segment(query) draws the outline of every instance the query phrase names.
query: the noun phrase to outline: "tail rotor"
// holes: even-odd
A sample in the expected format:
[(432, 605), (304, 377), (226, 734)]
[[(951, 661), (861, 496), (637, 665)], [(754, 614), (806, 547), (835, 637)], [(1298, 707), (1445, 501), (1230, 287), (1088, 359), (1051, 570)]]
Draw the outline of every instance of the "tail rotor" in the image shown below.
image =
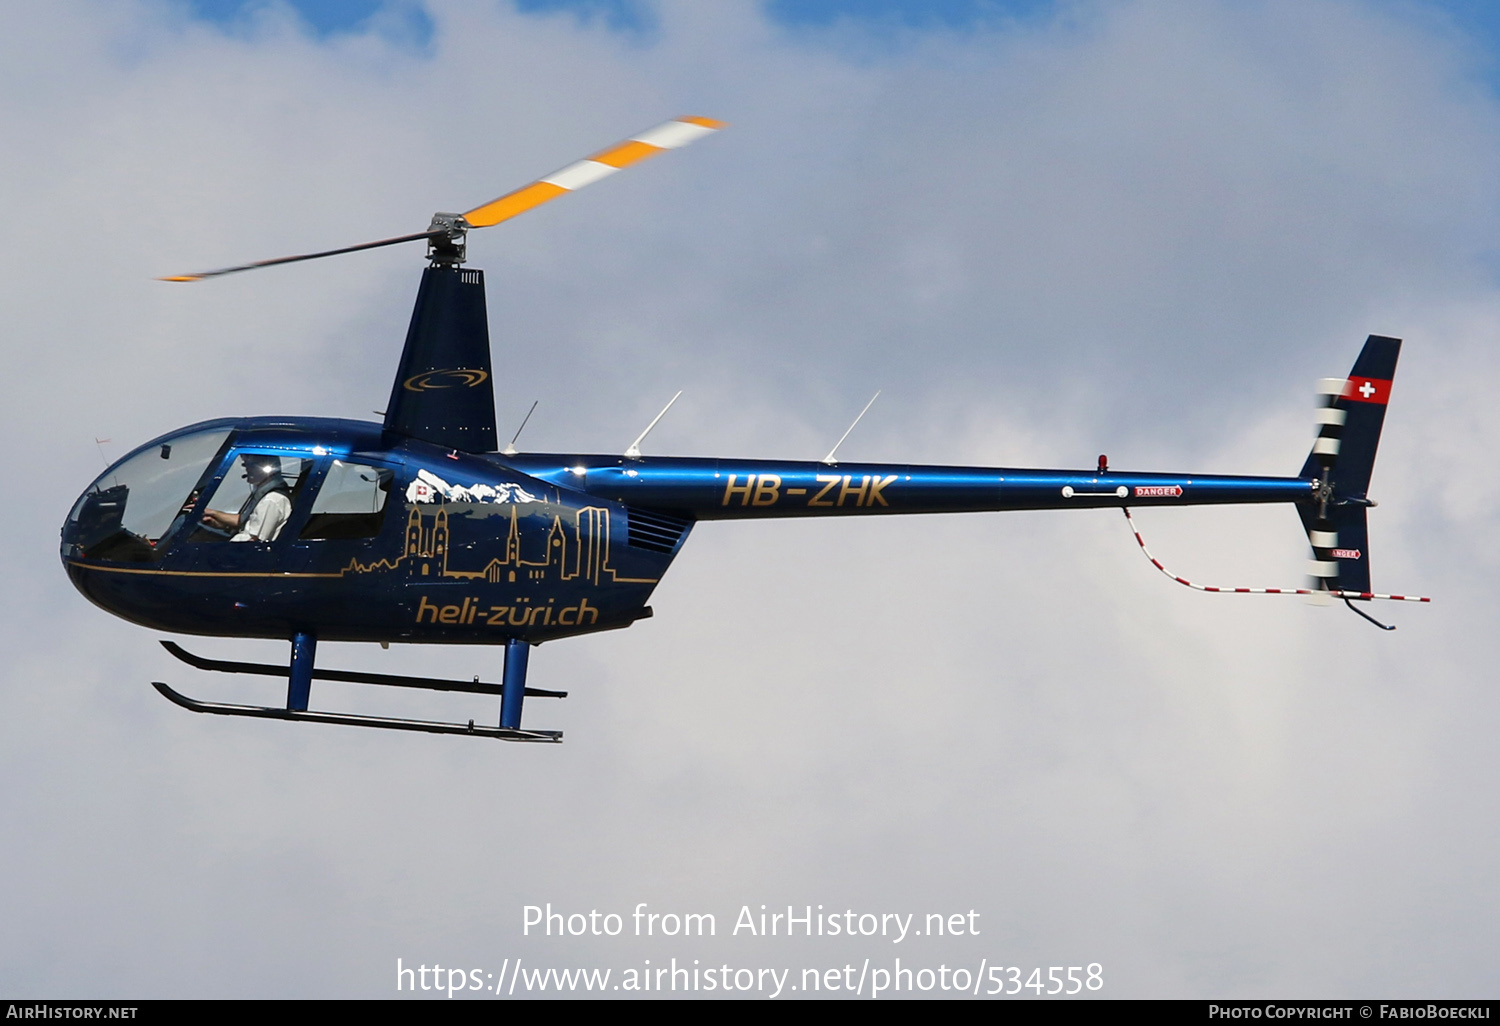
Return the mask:
[(1332, 591), (1338, 587), (1339, 564), (1332, 552), (1340, 546), (1338, 532), (1329, 516), (1334, 494), (1332, 476), (1341, 446), (1343, 429), (1347, 419), (1347, 411), (1338, 405), (1348, 390), (1348, 379), (1326, 378), (1319, 381), (1318, 392), (1322, 399), (1315, 418), (1319, 431), (1303, 473), (1310, 467), (1316, 466), (1318, 483), (1313, 506), (1303, 511), (1303, 521), (1314, 554), (1309, 564), (1308, 588), (1314, 591)]

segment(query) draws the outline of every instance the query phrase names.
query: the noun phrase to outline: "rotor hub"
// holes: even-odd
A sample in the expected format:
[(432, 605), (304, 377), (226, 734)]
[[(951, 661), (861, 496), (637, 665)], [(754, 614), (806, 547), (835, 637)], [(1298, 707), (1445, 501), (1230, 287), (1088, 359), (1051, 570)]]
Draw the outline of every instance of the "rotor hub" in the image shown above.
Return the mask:
[(457, 266), (466, 261), (466, 236), (470, 225), (461, 214), (439, 212), (434, 214), (429, 228), (427, 257), (433, 266)]

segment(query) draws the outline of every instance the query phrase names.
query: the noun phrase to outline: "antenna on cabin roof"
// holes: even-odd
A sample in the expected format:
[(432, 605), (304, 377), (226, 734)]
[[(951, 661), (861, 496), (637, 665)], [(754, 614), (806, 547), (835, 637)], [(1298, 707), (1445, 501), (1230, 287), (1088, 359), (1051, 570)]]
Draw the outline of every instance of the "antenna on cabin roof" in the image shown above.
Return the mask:
[(532, 405), (512, 439), (502, 451), (502, 454), (509, 456), (519, 454), (515, 444), (534, 411), (539, 403), (539, 399), (534, 401)]

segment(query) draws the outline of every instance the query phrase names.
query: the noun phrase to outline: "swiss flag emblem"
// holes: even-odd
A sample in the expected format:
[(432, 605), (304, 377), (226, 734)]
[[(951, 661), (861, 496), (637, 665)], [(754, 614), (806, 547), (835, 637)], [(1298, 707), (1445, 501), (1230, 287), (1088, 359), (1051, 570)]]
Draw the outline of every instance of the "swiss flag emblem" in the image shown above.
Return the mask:
[(1391, 380), (1350, 376), (1348, 380), (1343, 397), (1350, 401), (1386, 405), (1388, 402)]

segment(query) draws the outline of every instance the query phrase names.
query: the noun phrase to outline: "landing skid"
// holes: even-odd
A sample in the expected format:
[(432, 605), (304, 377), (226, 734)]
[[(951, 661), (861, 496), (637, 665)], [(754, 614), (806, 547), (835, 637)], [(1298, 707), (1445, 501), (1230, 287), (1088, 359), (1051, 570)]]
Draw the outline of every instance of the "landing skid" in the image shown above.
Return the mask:
[[(525, 679), (530, 645), (518, 638), (507, 641), (503, 684), (485, 683), (477, 677), (467, 681), (317, 669), (314, 664), (316, 637), (303, 632), (292, 637), (292, 654), (289, 667), (211, 659), (195, 655), (169, 640), (160, 642), (174, 657), (196, 668), (213, 672), (240, 673), (278, 677), (289, 682), (285, 708), (200, 701), (181, 694), (162, 682), (153, 682), (153, 686), (170, 701), (193, 712), (469, 736), (521, 742), (558, 743), (563, 739), (560, 731), (520, 729), (522, 705), (524, 697), (566, 697), (568, 693), (525, 687)], [(308, 710), (311, 682), (316, 679), (352, 683), (500, 696), (499, 726), (481, 726), (470, 720), (465, 724)]]
[[(482, 682), (476, 677), (471, 681), (463, 681), (332, 670), (313, 669), (312, 679), (321, 680), (482, 694), (499, 696), (503, 694), (503, 685)], [(171, 641), (161, 640), (160, 644), (176, 658), (196, 668), (215, 672), (252, 674), (285, 678), (288, 672), (285, 667), (265, 664), (211, 659), (193, 654)], [(547, 690), (525, 687), (525, 697), (567, 698), (569, 692)]]
[(193, 712), (214, 714), (349, 725), (444, 734), (466, 735), (521, 742), (561, 743), (563, 732), (513, 729), (478, 725), (472, 719), (466, 724), (381, 717), (200, 701), (183, 695), (162, 682), (153, 682), (153, 686), (165, 697), (176, 704)]

